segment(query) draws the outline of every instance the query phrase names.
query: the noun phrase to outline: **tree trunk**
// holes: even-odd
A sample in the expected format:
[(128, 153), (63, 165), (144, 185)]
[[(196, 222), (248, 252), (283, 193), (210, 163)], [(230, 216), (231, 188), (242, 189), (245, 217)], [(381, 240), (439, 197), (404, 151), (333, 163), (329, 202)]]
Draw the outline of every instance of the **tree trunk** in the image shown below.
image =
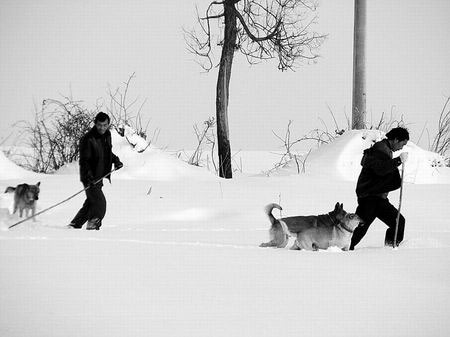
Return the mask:
[(218, 145), (219, 173), (220, 177), (227, 178), (232, 178), (231, 154), (231, 150), (229, 138), (228, 113), (229, 87), (232, 65), (236, 42), (237, 32), (237, 25), (234, 5), (233, 1), (228, 0), (224, 2), (225, 20), (225, 31), (216, 90), (216, 108), (217, 130)]
[(366, 98), (365, 75), (365, 46), (366, 24), (366, 0), (355, 0), (354, 25), (354, 40), (353, 63), (353, 91), (352, 114), (352, 129), (362, 129), (366, 127)]

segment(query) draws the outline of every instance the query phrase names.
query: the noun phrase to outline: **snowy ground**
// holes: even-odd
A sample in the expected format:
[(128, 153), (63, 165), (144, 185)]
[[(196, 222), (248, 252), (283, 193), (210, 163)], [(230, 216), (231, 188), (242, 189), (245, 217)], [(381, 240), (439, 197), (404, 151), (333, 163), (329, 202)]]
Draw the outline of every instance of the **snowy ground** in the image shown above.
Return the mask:
[[(318, 214), (330, 211), (338, 200), (347, 211), (354, 211), (356, 204), (354, 192), (361, 151), (379, 136), (374, 132), (352, 132), (311, 154), (306, 167), (306, 174), (296, 175), (293, 165), (281, 169), (273, 176), (243, 174), (230, 181), (221, 180), (200, 168), (191, 167), (163, 152), (153, 149), (140, 154), (130, 150), (124, 142), (115, 138), (114, 150), (126, 165), (104, 189), (109, 205), (102, 231), (63, 230), (83, 202), (83, 194), (39, 216), (37, 222), (28, 222), (7, 230), (18, 218), (8, 214), (12, 199), (10, 194), (0, 195), (0, 314), (0, 336), (165, 336), (450, 336), (450, 245), (449, 168), (435, 166), (436, 156), (411, 145), (405, 150), (410, 151), (402, 208), (407, 222), (404, 244), (397, 250), (383, 248), (385, 226), (377, 220), (354, 252), (343, 252), (334, 250), (311, 252), (258, 248), (259, 243), (267, 240), (269, 223), (262, 211), (266, 203), (277, 202), (283, 206), (283, 216), (302, 214)], [(34, 183), (41, 180), (40, 209), (44, 209), (80, 190), (76, 165), (70, 165), (56, 175), (36, 175), (17, 168), (0, 153), (0, 189), (23, 182)], [(252, 157), (252, 167), (266, 159), (261, 154)], [(390, 194), (391, 203), (398, 205), (399, 193)]]

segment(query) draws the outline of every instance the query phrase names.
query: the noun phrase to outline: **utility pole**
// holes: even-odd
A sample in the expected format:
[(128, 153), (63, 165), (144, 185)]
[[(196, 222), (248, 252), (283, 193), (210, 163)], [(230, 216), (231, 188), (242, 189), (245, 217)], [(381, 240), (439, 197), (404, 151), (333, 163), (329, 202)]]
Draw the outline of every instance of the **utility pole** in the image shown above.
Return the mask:
[(365, 56), (366, 22), (366, 0), (355, 0), (354, 19), (354, 29), (353, 64), (353, 85), (352, 108), (352, 129), (362, 129), (366, 127), (366, 105)]

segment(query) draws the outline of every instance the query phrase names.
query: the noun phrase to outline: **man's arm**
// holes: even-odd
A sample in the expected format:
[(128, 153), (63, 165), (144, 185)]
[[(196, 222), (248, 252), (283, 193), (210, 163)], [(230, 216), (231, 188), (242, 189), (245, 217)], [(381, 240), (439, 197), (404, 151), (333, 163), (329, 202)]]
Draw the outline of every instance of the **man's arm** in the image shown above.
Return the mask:
[(371, 169), (376, 175), (383, 176), (395, 171), (401, 164), (401, 160), (399, 157), (391, 159), (386, 154), (379, 152), (379, 153), (375, 151), (371, 151), (364, 154), (361, 163), (363, 167)]
[(123, 167), (123, 163), (120, 160), (118, 156), (113, 153), (112, 154), (112, 161), (114, 165), (115, 170), (118, 170)]
[(79, 162), (80, 168), (80, 177), (82, 181), (88, 183), (94, 179), (94, 174), (91, 169), (90, 164), (90, 162), (92, 158), (92, 151), (89, 145), (88, 138), (86, 137), (82, 137), (80, 141), (80, 158)]

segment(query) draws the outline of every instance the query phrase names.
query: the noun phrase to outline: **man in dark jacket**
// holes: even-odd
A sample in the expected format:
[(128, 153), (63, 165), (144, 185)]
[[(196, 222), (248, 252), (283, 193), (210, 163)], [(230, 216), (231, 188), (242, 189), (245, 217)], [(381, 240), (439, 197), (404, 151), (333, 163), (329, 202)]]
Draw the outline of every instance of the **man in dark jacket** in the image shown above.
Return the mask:
[(81, 138), (80, 145), (80, 157), (79, 161), (80, 171), (80, 179), (86, 189), (86, 199), (83, 205), (69, 225), (72, 228), (81, 228), (87, 220), (87, 230), (98, 230), (101, 226), (101, 222), (106, 212), (106, 200), (102, 190), (103, 185), (102, 178), (106, 176), (110, 181), (110, 175), (108, 175), (112, 168), (113, 163), (116, 171), (123, 166), (118, 157), (112, 151), (112, 147), (111, 134), (109, 130), (110, 122), (109, 116), (103, 112), (99, 112), (94, 119), (95, 126)]
[[(358, 201), (358, 205), (356, 213), (364, 222), (364, 225), (356, 228), (352, 237), (350, 249), (353, 250), (365, 235), (369, 227), (377, 217), (388, 226), (385, 236), (385, 245), (390, 246), (394, 246), (394, 241), (396, 222), (398, 211), (389, 201), (387, 197), (389, 192), (398, 189), (401, 185), (401, 179), (398, 167), (408, 159), (408, 153), (401, 153), (399, 157), (393, 158), (393, 152), (400, 150), (406, 145), (409, 139), (409, 132), (404, 128), (399, 127), (393, 129), (386, 134), (387, 138), (375, 143), (371, 148), (365, 150), (361, 161), (362, 169), (358, 179), (356, 190)], [(397, 246), (403, 239), (405, 223), (405, 218), (400, 214), (396, 244)]]

